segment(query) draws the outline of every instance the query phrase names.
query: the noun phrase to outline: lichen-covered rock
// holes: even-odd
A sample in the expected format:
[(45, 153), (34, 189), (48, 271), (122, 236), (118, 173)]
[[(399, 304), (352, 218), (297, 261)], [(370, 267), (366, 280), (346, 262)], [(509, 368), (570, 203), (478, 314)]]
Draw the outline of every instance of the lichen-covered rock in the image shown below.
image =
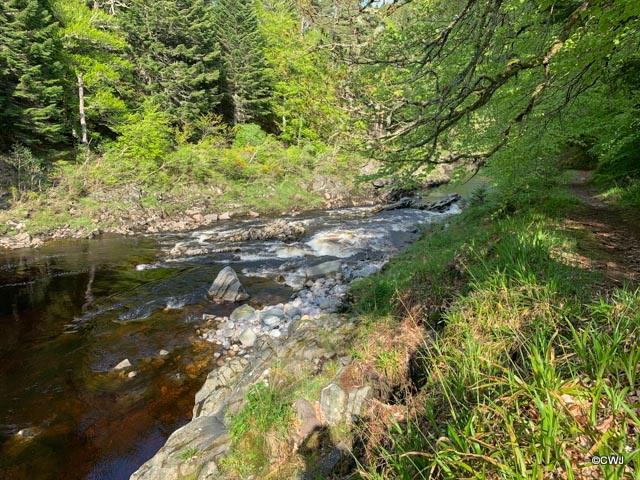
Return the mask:
[(357, 419), (362, 414), (365, 403), (368, 400), (373, 397), (373, 389), (369, 386), (363, 386), (363, 387), (350, 391), (348, 395), (347, 403), (344, 420), (348, 423), (351, 423)]
[(248, 294), (240, 282), (235, 271), (231, 267), (227, 266), (221, 270), (208, 291), (208, 297), (215, 301), (225, 301), (236, 302), (248, 299), (249, 295)]
[(330, 425), (336, 425), (343, 422), (347, 405), (347, 395), (339, 385), (333, 383), (322, 389), (320, 400), (320, 410), (325, 421)]

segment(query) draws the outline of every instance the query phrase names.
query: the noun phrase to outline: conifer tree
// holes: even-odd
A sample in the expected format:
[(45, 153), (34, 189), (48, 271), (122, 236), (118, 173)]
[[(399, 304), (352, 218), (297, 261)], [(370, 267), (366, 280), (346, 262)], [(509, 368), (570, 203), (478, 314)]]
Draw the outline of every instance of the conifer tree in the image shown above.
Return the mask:
[(214, 30), (212, 7), (208, 0), (131, 0), (119, 16), (131, 47), (137, 76), (142, 88), (146, 93), (155, 97), (170, 115), (173, 123), (180, 125), (194, 121), (202, 115), (213, 112), (219, 103), (218, 87), (220, 56)]
[(123, 121), (128, 112), (124, 97), (128, 96), (132, 66), (125, 56), (127, 45), (123, 35), (118, 30), (114, 20), (110, 15), (97, 8), (87, 6), (85, 0), (54, 0), (54, 13), (60, 24), (60, 34), (64, 47), (64, 61), (68, 66), (69, 74), (68, 83), (76, 87), (77, 95), (72, 96), (76, 101), (69, 101), (74, 125), (80, 125), (80, 141), (87, 148), (90, 140), (102, 132), (114, 137), (114, 127)]
[(224, 94), (224, 106), (233, 124), (242, 123), (263, 119), (268, 113), (269, 98), (270, 90), (266, 73), (266, 64), (264, 50), (265, 46), (259, 30), (258, 18), (253, 0), (217, 0), (215, 4), (215, 12), (217, 33), (222, 50), (223, 62), (223, 78), (221, 84), (221, 88)]
[(59, 59), (61, 49), (57, 33), (57, 26), (45, 0), (3, 0), (0, 4), (0, 125), (0, 149), (8, 150), (14, 142), (38, 148), (58, 143), (64, 139), (63, 96), (63, 66)]

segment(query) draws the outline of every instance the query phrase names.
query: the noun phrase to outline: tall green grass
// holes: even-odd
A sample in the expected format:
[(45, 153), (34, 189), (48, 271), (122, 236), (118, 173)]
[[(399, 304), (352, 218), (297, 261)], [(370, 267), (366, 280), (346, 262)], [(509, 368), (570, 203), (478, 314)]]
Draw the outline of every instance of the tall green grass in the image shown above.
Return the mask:
[[(356, 286), (356, 308), (385, 317), (397, 310), (398, 300), (409, 295), (413, 302), (437, 302), (443, 294), (454, 295), (439, 319), (445, 327), (434, 330), (433, 339), (422, 347), (418, 364), (427, 383), (413, 397), (419, 408), (414, 411), (407, 408), (407, 421), (393, 423), (387, 441), (377, 445), (375, 465), (363, 465), (361, 475), (369, 479), (422, 478), (492, 478), (517, 479), (550, 478), (640, 478), (640, 469), (636, 465), (640, 442), (638, 383), (640, 318), (640, 291), (630, 287), (607, 294), (597, 294), (594, 286), (599, 274), (581, 269), (571, 260), (576, 254), (576, 241), (560, 227), (559, 220), (552, 215), (526, 209), (493, 222), (484, 221), (485, 216), (472, 209), (446, 229), (432, 232), (393, 262), (385, 272)], [(591, 465), (592, 455), (625, 455), (625, 466)], [(446, 291), (450, 285), (433, 286), (456, 277), (455, 291)], [(428, 328), (434, 328), (427, 317), (421, 319)]]

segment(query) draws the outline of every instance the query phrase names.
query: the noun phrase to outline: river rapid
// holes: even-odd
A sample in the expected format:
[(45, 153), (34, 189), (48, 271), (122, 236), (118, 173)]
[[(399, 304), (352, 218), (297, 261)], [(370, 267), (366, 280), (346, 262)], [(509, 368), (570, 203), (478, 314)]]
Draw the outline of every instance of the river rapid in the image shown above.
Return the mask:
[[(184, 234), (145, 235), (52, 243), (38, 250), (3, 252), (0, 261), (0, 479), (125, 479), (156, 452), (171, 433), (189, 420), (195, 396), (223, 347), (202, 335), (203, 315), (227, 316), (237, 305), (212, 303), (205, 294), (219, 270), (230, 264), (251, 296), (248, 303), (256, 307), (285, 303), (305, 284), (305, 269), (323, 262), (339, 261), (346, 281), (373, 273), (417, 237), (419, 226), (442, 221), (459, 210), (456, 204), (444, 213), (405, 209), (372, 214), (370, 207), (317, 212), (284, 220), (302, 222), (306, 233), (296, 242), (287, 244), (277, 241), (232, 242), (227, 240), (241, 230), (265, 225), (269, 220), (255, 219), (222, 222), (213, 228)], [(113, 370), (125, 358), (133, 365), (128, 370)], [(183, 247), (184, 255), (168, 255), (178, 242)], [(318, 307), (311, 314), (322, 313)]]

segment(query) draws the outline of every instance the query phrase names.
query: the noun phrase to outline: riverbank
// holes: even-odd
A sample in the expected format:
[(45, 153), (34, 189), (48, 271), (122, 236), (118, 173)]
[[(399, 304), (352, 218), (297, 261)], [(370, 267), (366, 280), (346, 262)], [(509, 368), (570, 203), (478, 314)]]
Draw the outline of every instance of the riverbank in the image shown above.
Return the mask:
[[(265, 478), (324, 478), (358, 472), (366, 478), (425, 478), (442, 475), (458, 478), (479, 471), (485, 477), (533, 478), (544, 475), (579, 478), (627, 478), (637, 473), (636, 457), (640, 431), (637, 367), (640, 359), (635, 340), (640, 328), (640, 304), (637, 224), (621, 218), (616, 210), (601, 203), (589, 203), (595, 193), (581, 183), (561, 186), (549, 181), (545, 188), (527, 193), (526, 200), (512, 198), (507, 205), (497, 194), (476, 195), (469, 210), (444, 224), (432, 226), (424, 237), (374, 275), (354, 284), (352, 312), (336, 317), (323, 317), (322, 328), (336, 333), (320, 335), (328, 341), (317, 360), (302, 368), (276, 355), (270, 364), (247, 370), (238, 366), (241, 382), (217, 381), (224, 395), (241, 384), (245, 390), (235, 401), (233, 413), (218, 425), (227, 433), (224, 455), (203, 445), (169, 443), (164, 452), (189, 478)], [(594, 465), (592, 455), (618, 455), (624, 458), (624, 466)], [(136, 478), (174, 478), (154, 475), (143, 469)]]
[(338, 208), (374, 204), (372, 186), (357, 184), (354, 176), (309, 171), (301, 175), (259, 185), (227, 184), (177, 186), (169, 190), (149, 191), (142, 186), (96, 188), (83, 195), (70, 194), (65, 186), (48, 190), (46, 195), (34, 195), (13, 203), (9, 209), (0, 212), (0, 248), (36, 248), (51, 240), (65, 238), (92, 238), (103, 234), (132, 235), (137, 233), (185, 232), (207, 227), (232, 218), (293, 215), (319, 209)]
[[(353, 275), (368, 275), (417, 238), (418, 225), (446, 221), (447, 214), (412, 208), (373, 213), (372, 207), (322, 211), (274, 220), (266, 218), (232, 219), (189, 233), (147, 234), (52, 242), (40, 249), (9, 251), (2, 255), (0, 319), (4, 334), (0, 343), (0, 385), (9, 393), (0, 400), (0, 476), (11, 478), (126, 479), (165, 443), (166, 437), (192, 417), (194, 398), (210, 372), (253, 353), (258, 343), (287, 341), (294, 322), (322, 323), (320, 315), (340, 306)], [(235, 270), (250, 299), (238, 304), (212, 302), (206, 293), (215, 277), (228, 265)], [(315, 359), (313, 343), (304, 341), (297, 347)], [(255, 347), (248, 346), (253, 342), (247, 328), (255, 329)], [(234, 308), (245, 303), (250, 306), (232, 315)], [(326, 346), (319, 336), (319, 347)]]

